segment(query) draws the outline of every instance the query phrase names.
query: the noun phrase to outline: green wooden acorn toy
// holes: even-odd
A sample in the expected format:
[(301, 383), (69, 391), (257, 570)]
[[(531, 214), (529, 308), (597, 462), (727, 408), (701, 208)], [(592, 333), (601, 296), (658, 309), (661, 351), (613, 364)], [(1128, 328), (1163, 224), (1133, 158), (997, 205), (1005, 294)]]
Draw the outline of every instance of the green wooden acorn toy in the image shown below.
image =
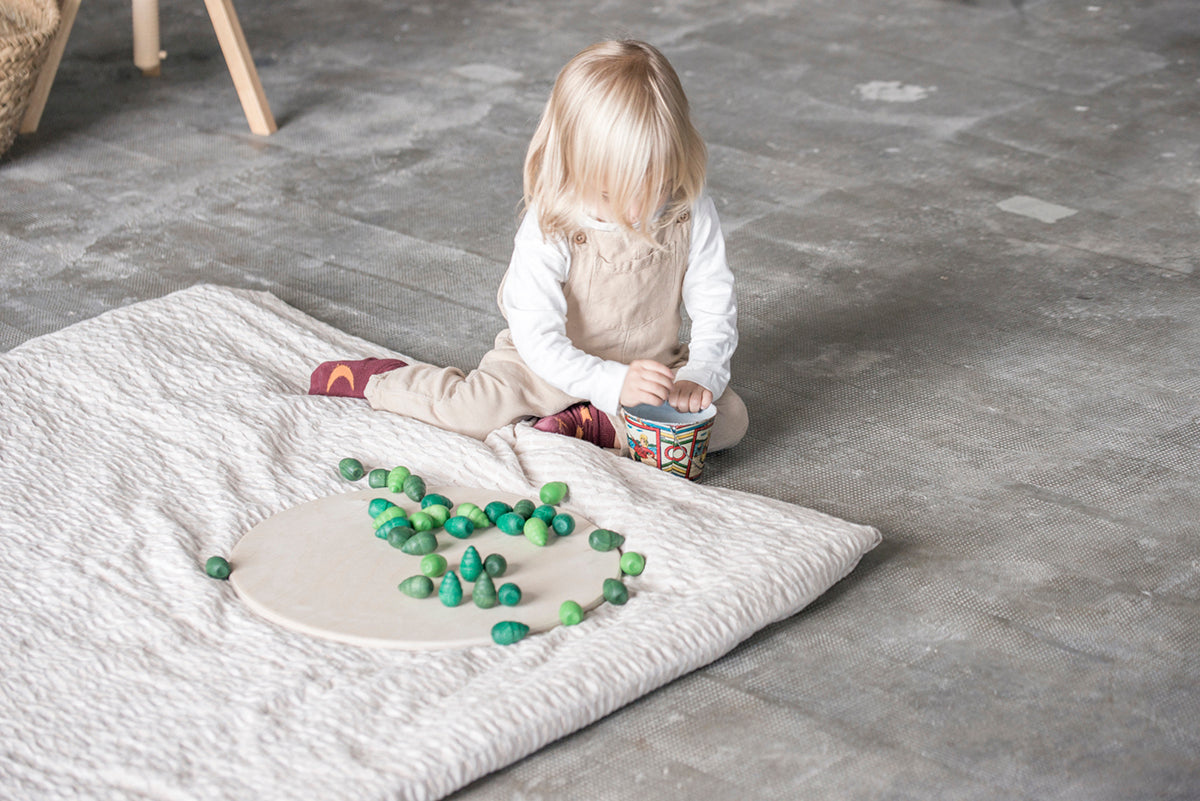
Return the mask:
[(494, 642), (501, 645), (511, 645), (523, 639), (529, 632), (529, 626), (516, 621), (501, 621), (493, 626), (491, 630), (491, 635)]

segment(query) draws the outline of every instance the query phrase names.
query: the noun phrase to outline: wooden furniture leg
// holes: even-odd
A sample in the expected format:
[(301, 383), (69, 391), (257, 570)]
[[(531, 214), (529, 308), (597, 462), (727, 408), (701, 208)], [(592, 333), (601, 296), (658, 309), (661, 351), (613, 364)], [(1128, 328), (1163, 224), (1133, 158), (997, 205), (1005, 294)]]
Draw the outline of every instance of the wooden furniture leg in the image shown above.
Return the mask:
[(158, 0), (132, 0), (133, 42), (133, 59), (136, 66), (148, 77), (157, 77), (161, 75), (159, 16)]
[(272, 115), (241, 27), (231, 0), (204, 0), (250, 128), (253, 133), (260, 135), (269, 135), (278, 129)]
[(81, 0), (63, 0), (60, 13), (61, 17), (60, 27), (51, 43), (46, 59), (33, 88), (28, 106), (18, 132), (24, 134), (36, 132), (68, 39), (80, 6)]
[[(254, 134), (269, 135), (277, 128), (231, 0), (204, 0), (250, 128)], [(27, 134), (37, 130), (68, 39), (82, 0), (62, 0), (60, 27), (52, 42), (46, 59), (31, 94), (29, 104), (18, 133)], [(160, 59), (158, 17), (158, 0), (133, 0), (135, 64), (146, 74), (158, 74)]]

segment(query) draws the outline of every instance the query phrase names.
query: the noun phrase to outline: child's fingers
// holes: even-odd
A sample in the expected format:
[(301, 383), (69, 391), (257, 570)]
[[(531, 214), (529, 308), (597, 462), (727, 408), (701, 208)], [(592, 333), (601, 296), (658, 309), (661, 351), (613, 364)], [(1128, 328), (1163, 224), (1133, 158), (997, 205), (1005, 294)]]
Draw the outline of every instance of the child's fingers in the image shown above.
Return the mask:
[(702, 407), (702, 390), (694, 388), (689, 392), (682, 394), (676, 407), (678, 410), (692, 413), (699, 412)]
[(668, 399), (671, 387), (653, 379), (647, 380), (640, 384), (639, 389), (646, 397), (646, 402), (650, 402), (656, 405), (660, 405)]
[(673, 374), (666, 366), (651, 360), (637, 360), (631, 365), (631, 369), (635, 370), (638, 380), (645, 389), (654, 391), (656, 396), (661, 389), (661, 400), (665, 400), (674, 385)]
[(670, 404), (679, 411), (695, 413), (707, 408), (712, 403), (712, 394), (710, 390), (698, 384), (688, 381), (681, 381), (673, 386), (669, 399)]
[(646, 398), (645, 402), (651, 403), (655, 405), (660, 405), (668, 400), (669, 393), (669, 389), (658, 383), (643, 384), (641, 388)]
[(655, 374), (663, 377), (673, 385), (674, 381), (674, 372), (667, 366), (661, 363), (654, 361), (649, 362)]
[(658, 393), (652, 392), (646, 392), (640, 399), (638, 403), (642, 405), (642, 403), (653, 406), (660, 406), (665, 402), (666, 398)]
[(669, 387), (673, 385), (674, 379), (674, 375), (670, 368), (663, 364), (653, 360), (641, 359), (632, 361), (630, 367), (644, 378), (652, 378), (657, 379), (658, 383), (664, 383)]
[(673, 378), (673, 373), (669, 367), (657, 361), (650, 359), (640, 359), (633, 362), (639, 365), (640, 369), (656, 373)]
[(673, 374), (666, 366), (652, 360), (636, 360), (631, 362), (620, 397), (621, 404), (629, 406), (643, 404), (660, 405), (667, 400), (673, 386)]
[(635, 406), (645, 404), (655, 406), (661, 405), (665, 399), (657, 396), (654, 392), (638, 389), (635, 388), (621, 398), (622, 405), (629, 406)]

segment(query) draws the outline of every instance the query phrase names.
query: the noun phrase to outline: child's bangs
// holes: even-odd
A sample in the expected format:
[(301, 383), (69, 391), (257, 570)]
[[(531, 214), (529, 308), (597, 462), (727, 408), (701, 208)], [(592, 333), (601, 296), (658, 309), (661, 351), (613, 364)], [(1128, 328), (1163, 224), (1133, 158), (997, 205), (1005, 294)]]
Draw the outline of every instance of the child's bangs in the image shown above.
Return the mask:
[[(578, 138), (579, 158), (584, 168), (577, 176), (579, 187), (589, 187), (604, 194), (605, 204), (618, 211), (637, 210), (637, 221), (646, 230), (665, 195), (675, 192), (675, 177), (681, 172), (680, 163), (683, 157), (668, 126), (653, 114), (636, 115), (626, 106), (622, 113), (606, 114), (601, 109), (589, 127), (589, 135)], [(624, 226), (632, 222), (619, 213), (620, 219), (613, 221)]]
[(619, 226), (649, 237), (660, 209), (668, 220), (695, 202), (703, 190), (707, 151), (690, 118), (687, 100), (675, 72), (658, 51), (644, 43), (627, 41), (599, 43), (581, 53), (561, 71), (527, 154), (525, 170), (525, 206), (537, 206), (544, 235), (566, 236), (581, 214), (601, 214)]

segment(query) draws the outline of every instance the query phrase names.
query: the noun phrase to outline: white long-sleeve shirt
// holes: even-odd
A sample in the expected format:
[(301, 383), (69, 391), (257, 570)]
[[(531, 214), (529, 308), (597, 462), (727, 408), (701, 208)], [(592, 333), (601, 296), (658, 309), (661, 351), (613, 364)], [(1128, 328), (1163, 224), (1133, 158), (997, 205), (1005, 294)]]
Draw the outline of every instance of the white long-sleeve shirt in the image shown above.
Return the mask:
[[(537, 223), (536, 209), (529, 209), (516, 235), (513, 254), (502, 293), (502, 301), (515, 347), (526, 364), (548, 383), (572, 396), (588, 399), (602, 410), (616, 415), (628, 365), (594, 356), (576, 347), (565, 333), (567, 306), (563, 291), (570, 269), (570, 248), (564, 240), (546, 242)], [(714, 203), (705, 195), (693, 207), (690, 251), (682, 288), (682, 303), (691, 322), (688, 362), (676, 372), (676, 380), (690, 380), (710, 390), (715, 398), (721, 396), (730, 379), (730, 361), (738, 342), (736, 301), (733, 276), (726, 262), (724, 241)], [(584, 226), (609, 231), (616, 225), (589, 219)]]

